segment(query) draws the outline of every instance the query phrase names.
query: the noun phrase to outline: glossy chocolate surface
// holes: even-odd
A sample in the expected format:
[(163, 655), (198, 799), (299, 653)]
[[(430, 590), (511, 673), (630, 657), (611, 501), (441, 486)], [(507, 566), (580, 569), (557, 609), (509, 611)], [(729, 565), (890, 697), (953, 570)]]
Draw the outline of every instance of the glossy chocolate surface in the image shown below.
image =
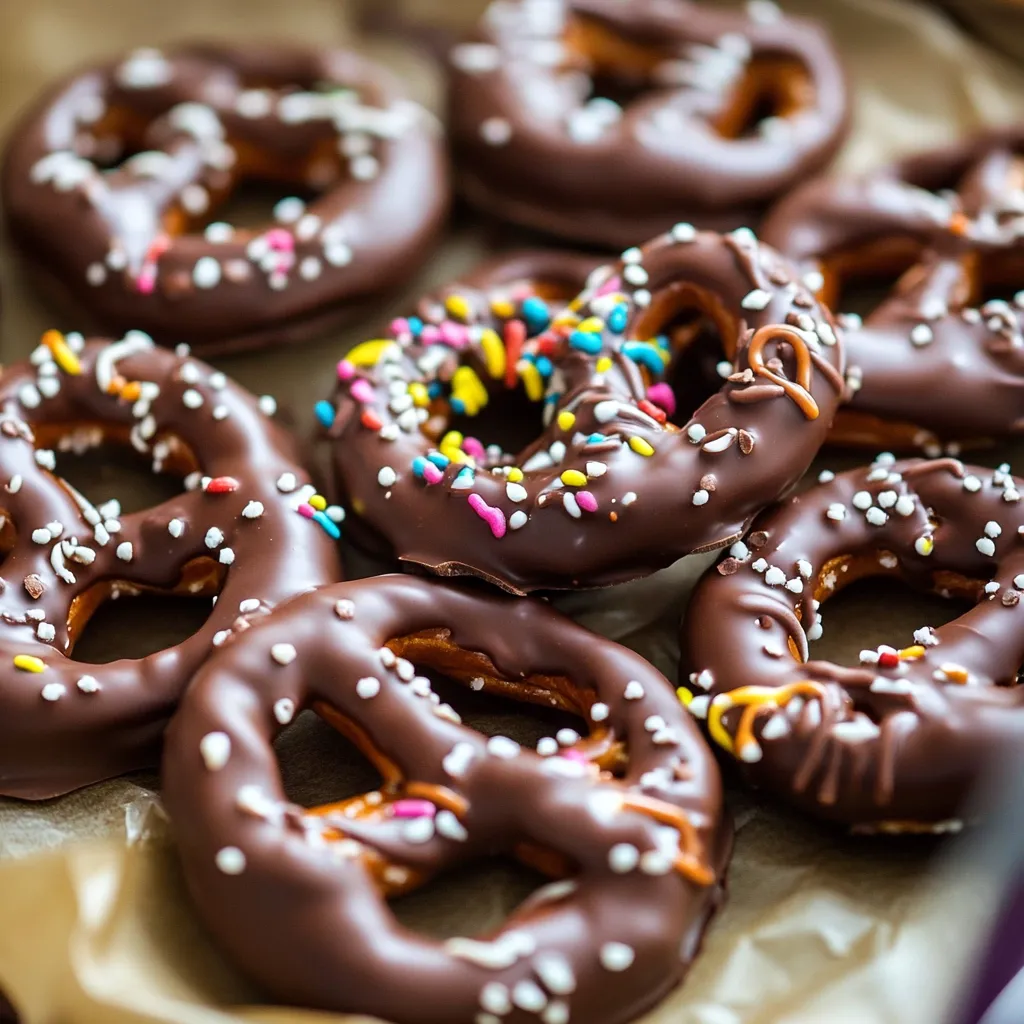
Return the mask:
[(471, 203), (500, 218), (581, 242), (619, 249), (658, 234), (680, 219), (721, 231), (754, 223), (765, 205), (830, 161), (847, 132), (849, 97), (840, 61), (824, 30), (812, 21), (784, 16), (773, 3), (752, 3), (742, 12), (678, 0), (501, 0), (489, 6), (472, 38), (451, 51), (450, 126), (462, 192)]
[[(139, 50), (111, 64), (82, 72), (59, 84), (28, 113), (8, 144), (1, 191), (11, 232), (29, 264), (51, 288), (110, 332), (143, 328), (162, 343), (188, 342), (205, 353), (266, 345), (317, 331), (363, 302), (402, 284), (425, 261), (445, 219), (448, 199), (447, 169), (439, 130), (425, 110), (406, 98), (388, 71), (353, 53), (269, 45), (195, 45), (167, 52)], [(215, 221), (217, 209), (247, 180), (278, 184), (284, 197), (274, 208), (276, 222), (256, 229)]]
[[(787, 263), (745, 231), (722, 236), (679, 225), (675, 232), (625, 254), (619, 263), (596, 270), (569, 310), (550, 305), (538, 322), (530, 294), (503, 291), (492, 276), (479, 287), (454, 285), (425, 307), (413, 333), (408, 319), (394, 323), (392, 335), (356, 349), (341, 363), (333, 410), (325, 403), (338, 483), (348, 506), (386, 538), (399, 558), (443, 575), (474, 574), (516, 593), (610, 584), (645, 575), (691, 552), (717, 547), (737, 537), (756, 513), (796, 484), (824, 440), (842, 392), (842, 354), (828, 313), (796, 278)], [(665, 378), (673, 364), (673, 345), (685, 361), (692, 331), (676, 319), (696, 312), (714, 324), (722, 342), (728, 381), (680, 428), (665, 420), (676, 401)], [(542, 434), (517, 453), (448, 431), (453, 403), (489, 401), (522, 387), (537, 404)], [(553, 271), (548, 255), (531, 278), (536, 290)]]
[[(678, 983), (696, 952), (704, 926), (718, 905), (730, 841), (716, 763), (664, 678), (639, 656), (578, 626), (539, 602), (501, 597), (411, 577), (387, 576), (321, 589), (253, 620), (201, 671), (169, 731), (164, 763), (165, 796), (196, 908), (236, 963), (281, 1000), (341, 1012), (364, 1013), (399, 1024), (464, 1024), (586, 1021), (590, 1024), (624, 1024), (652, 1006)], [(409, 890), (439, 873), (497, 853), (513, 854), (557, 879), (520, 906), (497, 932), (477, 939), (432, 940), (397, 924), (383, 897)], [(297, 711), (311, 706), (347, 733), (382, 771), (382, 789), (314, 812), (290, 804), (284, 794), (272, 740)], [(587, 726), (540, 741), (537, 753), (501, 735), (489, 738), (463, 725), (416, 671), (427, 665), (477, 688), (577, 711)]]
[[(296, 511), (314, 490), (300, 465), (294, 440), (268, 418), (253, 396), (202, 362), (154, 347), (139, 331), (116, 343), (52, 333), (27, 362), (7, 368), (0, 380), (0, 538), (5, 554), (0, 571), (0, 795), (41, 799), (155, 763), (163, 729), (186, 683), (245, 607), (267, 608), (302, 591), (340, 578), (336, 546), (321, 527)], [(184, 642), (141, 659), (89, 664), (74, 660), (74, 645), (94, 608), (102, 601), (149, 591), (217, 599), (204, 626)], [(96, 506), (60, 477), (61, 452), (86, 450), (106, 442), (126, 443), (153, 460), (154, 471), (187, 472), (184, 493), (155, 507), (123, 515), (116, 499)]]
[(844, 282), (850, 279), (899, 281), (865, 318), (842, 318), (850, 367), (851, 401), (837, 421), (836, 439), (845, 443), (917, 449), (934, 456), (951, 442), (980, 443), (1024, 431), (1024, 126), (991, 131), (956, 146), (915, 156), (863, 178), (814, 181), (782, 201), (765, 223), (762, 236), (823, 282), (822, 298), (841, 314)]
[[(1003, 753), (1019, 750), (1024, 738), (1024, 687), (1019, 685), (1024, 656), (1024, 484), (1004, 467), (994, 472), (950, 460), (895, 462), (890, 455), (868, 468), (845, 473), (796, 497), (758, 519), (744, 546), (707, 573), (692, 599), (682, 631), (684, 696), (695, 715), (707, 719), (712, 737), (739, 760), (748, 779), (816, 815), (868, 830), (956, 829), (974, 787)], [(911, 643), (862, 652), (856, 668), (815, 660), (813, 642), (829, 616), (818, 604), (855, 579), (880, 575), (901, 578), (917, 588), (973, 602), (970, 611), (935, 629), (923, 623)]]

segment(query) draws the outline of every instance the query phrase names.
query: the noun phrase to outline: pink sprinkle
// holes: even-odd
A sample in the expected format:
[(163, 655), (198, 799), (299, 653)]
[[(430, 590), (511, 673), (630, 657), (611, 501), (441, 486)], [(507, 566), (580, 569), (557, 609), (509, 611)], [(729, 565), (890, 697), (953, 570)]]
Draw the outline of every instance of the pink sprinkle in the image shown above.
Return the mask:
[(437, 343), (441, 341), (441, 331), (435, 324), (426, 324), (422, 330), (420, 338), (423, 343), (428, 345)]
[(423, 468), (423, 476), (427, 484), (433, 485), (439, 483), (443, 480), (444, 474), (438, 467), (428, 461)]
[(316, 511), (313, 507), (308, 504), (304, 503), (299, 505), (297, 510), (299, 514), (309, 519), (313, 519)]
[(475, 459), (482, 459), (485, 454), (485, 449), (481, 441), (473, 437), (465, 437), (461, 448), (466, 454)]
[(563, 751), (561, 755), (565, 759), (582, 763), (589, 763), (589, 758), (582, 751), (572, 748), (570, 748)]
[(598, 507), (598, 502), (594, 495), (590, 492), (585, 490), (576, 492), (576, 500), (578, 505), (583, 511), (590, 512), (595, 512)]
[(428, 800), (420, 799), (401, 799), (394, 802), (390, 807), (395, 818), (411, 818), (434, 817), (436, 813), (436, 806)]
[(142, 294), (148, 295), (153, 293), (155, 289), (156, 277), (156, 270), (155, 266), (150, 265), (143, 268), (139, 274), (136, 281), (137, 290)]
[(375, 395), (373, 388), (367, 380), (360, 378), (353, 382), (350, 387), (350, 394), (356, 401), (362, 404), (368, 404), (373, 402)]
[(504, 513), (498, 508), (488, 506), (482, 497), (476, 493), (471, 493), (468, 498), (469, 504), (479, 516), (487, 522), (495, 538), (500, 539), (506, 534), (506, 521)]
[(391, 322), (390, 329), (393, 335), (398, 336), (411, 334), (408, 318), (400, 317), (395, 319)]
[(290, 232), (282, 228), (273, 228), (266, 233), (265, 239), (272, 250), (279, 252), (292, 252), (294, 249), (294, 237)]
[(355, 376), (356, 370), (355, 366), (349, 360), (343, 359), (337, 363), (337, 375), (339, 380), (344, 381), (350, 380)]
[(620, 290), (621, 286), (621, 278), (615, 274), (598, 289), (596, 296), (602, 296)]
[(446, 319), (440, 326), (440, 335), (443, 342), (454, 348), (460, 349), (469, 344), (469, 333), (467, 328), (463, 325)]
[(675, 396), (669, 384), (663, 382), (659, 382), (650, 386), (647, 391), (647, 399), (662, 409), (670, 416), (674, 414), (676, 410), (676, 403)]

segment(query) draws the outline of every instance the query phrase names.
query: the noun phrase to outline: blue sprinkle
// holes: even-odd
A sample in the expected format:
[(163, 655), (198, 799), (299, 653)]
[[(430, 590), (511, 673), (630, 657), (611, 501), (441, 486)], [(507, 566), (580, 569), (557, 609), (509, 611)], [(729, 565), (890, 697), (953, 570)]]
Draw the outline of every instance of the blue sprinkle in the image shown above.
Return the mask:
[(313, 518), (332, 539), (337, 540), (341, 539), (341, 532), (335, 523), (322, 511), (314, 511)]
[(571, 347), (590, 355), (596, 355), (601, 351), (602, 345), (602, 338), (600, 334), (580, 331), (575, 331), (570, 335), (569, 342)]
[(316, 417), (323, 427), (329, 428), (333, 425), (335, 418), (335, 411), (334, 407), (329, 401), (321, 400), (316, 403), (314, 410)]
[(671, 355), (671, 346), (670, 341), (667, 335), (661, 335), (656, 338), (656, 344), (667, 353)]
[(557, 404), (562, 397), (562, 393), (553, 392), (545, 396), (543, 400), (546, 404), (550, 405)]
[(448, 457), (437, 451), (433, 451), (428, 454), (426, 458), (438, 468), (444, 471), (450, 463), (450, 459)]
[(665, 361), (655, 346), (642, 342), (628, 342), (623, 345), (622, 351), (626, 356), (655, 374), (659, 374), (664, 370)]
[(427, 461), (423, 456), (416, 456), (412, 462), (412, 470), (415, 476), (422, 479), (424, 471)]
[(535, 364), (541, 376), (546, 379), (550, 377), (553, 372), (553, 365), (550, 359), (545, 356), (540, 356), (535, 359)]
[(410, 317), (407, 322), (411, 333), (414, 337), (418, 337), (422, 332), (424, 325), (422, 320), (417, 317)]
[(457, 415), (463, 415), (466, 409), (465, 404), (462, 399), (456, 398), (452, 398), (450, 401), (451, 410)]
[(628, 306), (625, 304), (619, 304), (612, 310), (607, 319), (607, 325), (609, 329), (616, 333), (621, 334), (626, 328), (628, 320)]
[(547, 304), (537, 296), (532, 296), (525, 299), (522, 304), (521, 313), (530, 335), (538, 334), (547, 328), (551, 321), (551, 317)]
[(429, 384), (427, 389), (429, 398), (436, 399), (442, 396), (443, 390), (441, 383), (438, 381), (434, 381)]
[(587, 444), (596, 444), (601, 443), (608, 439), (607, 436), (600, 433), (593, 433), (587, 437)]

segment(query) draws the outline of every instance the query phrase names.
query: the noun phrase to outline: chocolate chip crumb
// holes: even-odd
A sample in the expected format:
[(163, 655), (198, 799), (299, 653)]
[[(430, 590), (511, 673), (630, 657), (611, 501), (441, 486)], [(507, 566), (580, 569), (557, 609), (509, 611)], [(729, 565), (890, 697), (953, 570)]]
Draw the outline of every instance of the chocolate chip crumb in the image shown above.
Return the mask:
[(752, 434), (746, 431), (741, 429), (738, 434), (738, 442), (742, 455), (748, 455), (753, 451), (755, 444), (755, 440)]
[(29, 574), (24, 579), (24, 586), (27, 593), (33, 600), (37, 600), (44, 592), (46, 588), (45, 584), (39, 575), (35, 574)]
[(700, 488), (711, 493), (715, 492), (717, 485), (716, 479), (712, 474), (707, 474), (702, 477), (700, 481)]
[(758, 549), (764, 547), (767, 543), (769, 538), (767, 531), (754, 531), (747, 539), (746, 543), (751, 547)]
[(1004, 592), (1002, 599), (1002, 604), (1007, 607), (1013, 607), (1018, 605), (1021, 599), (1021, 595), (1018, 591), (1008, 590)]
[(755, 621), (758, 627), (764, 630), (770, 630), (773, 626), (773, 621), (768, 615), (762, 615)]
[(728, 557), (718, 564), (717, 569), (720, 574), (724, 576), (728, 576), (736, 573), (739, 569), (741, 565), (740, 561), (734, 557)]

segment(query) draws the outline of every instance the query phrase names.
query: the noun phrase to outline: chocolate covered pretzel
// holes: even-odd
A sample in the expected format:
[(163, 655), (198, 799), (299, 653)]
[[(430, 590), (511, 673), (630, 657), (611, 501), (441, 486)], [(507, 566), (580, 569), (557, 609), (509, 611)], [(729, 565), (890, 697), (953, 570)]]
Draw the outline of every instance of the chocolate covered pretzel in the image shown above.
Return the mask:
[[(50, 331), (28, 362), (7, 368), (0, 379), (0, 621), (0, 795), (41, 799), (154, 763), (165, 723), (192, 674), (226, 636), (239, 614), (268, 609), (287, 597), (340, 578), (336, 547), (338, 509), (317, 510), (307, 502), (321, 504), (300, 465), (293, 439), (270, 420), (271, 400), (259, 400), (202, 362), (154, 347), (152, 340), (136, 331), (113, 343)], [(216, 601), (204, 626), (182, 643), (140, 659), (91, 664), (74, 660), (74, 647), (95, 610), (106, 601), (144, 593), (175, 594)], [(185, 492), (153, 508), (124, 514), (117, 499), (96, 505), (60, 476), (60, 453), (84, 451), (108, 443), (125, 444), (151, 459), (154, 471), (184, 477)]]
[[(730, 840), (715, 762), (663, 677), (639, 656), (583, 629), (539, 602), (503, 598), (411, 577), (387, 576), (331, 587), (295, 599), (231, 638), (197, 677), (167, 735), (163, 789), (195, 907), (231, 958), (274, 996), (300, 1005), (367, 1015), (401, 1024), (566, 1023), (624, 1024), (655, 1004), (681, 979), (718, 904)], [(384, 902), (470, 860), (502, 851), (556, 879), (520, 906), (500, 928), (481, 938), (428, 939), (398, 925)], [(271, 742), (302, 708), (311, 708), (357, 745), (382, 773), (381, 788), (330, 806), (306, 809), (287, 801)], [(576, 713), (586, 724), (584, 737), (566, 727), (529, 750), (505, 735), (488, 737), (465, 726), (419, 671), (425, 668), (495, 693)]]
[[(163, 343), (187, 342), (206, 353), (262, 346), (312, 335), (404, 281), (423, 263), (444, 221), (449, 193), (440, 136), (426, 112), (409, 100), (385, 69), (353, 53), (276, 45), (218, 44), (133, 52), (123, 59), (78, 73), (51, 90), (26, 116), (8, 144), (1, 194), (14, 238), (36, 276), (109, 332), (141, 328)], [(254, 181), (278, 183), (284, 192), (270, 224), (245, 229), (215, 219), (216, 212), (242, 184)]]
[(754, 0), (741, 12), (680, 0), (498, 0), (489, 6), (473, 36), (450, 53), (450, 122), (461, 190), (470, 203), (502, 219), (577, 241), (620, 249), (666, 230), (679, 219), (722, 230), (755, 224), (767, 203), (830, 162), (848, 130), (849, 97), (839, 59), (824, 30), (812, 21), (784, 16), (773, 2)]
[(761, 231), (764, 238), (798, 263), (823, 301), (839, 311), (848, 286), (857, 282), (897, 282), (867, 315), (840, 317), (848, 347), (849, 403), (840, 412), (830, 439), (841, 444), (922, 451), (930, 456), (1024, 432), (1024, 126), (990, 131), (964, 143), (912, 157), (862, 178), (815, 181), (791, 195), (774, 210)]
[[(886, 455), (871, 466), (831, 478), (758, 519), (750, 536), (705, 576), (694, 595), (682, 629), (684, 680), (680, 695), (722, 749), (736, 758), (747, 778), (818, 816), (869, 831), (941, 831), (961, 828), (972, 790), (1004, 752), (1018, 751), (1024, 741), (1024, 602), (1024, 483), (1003, 467), (993, 472), (951, 460), (898, 462)], [(862, 651), (859, 666), (849, 667), (813, 659), (813, 642), (823, 634), (823, 602), (849, 584), (872, 575), (901, 579), (923, 591), (971, 601), (972, 609), (938, 629), (923, 624), (906, 646)]]
[[(842, 393), (842, 354), (828, 311), (817, 303), (782, 258), (745, 231), (721, 237), (681, 223), (669, 234), (625, 253), (618, 263), (594, 271), (586, 288), (567, 308), (544, 302), (538, 293), (510, 293), (486, 278), (481, 286), (453, 286), (419, 310), (422, 315), (393, 322), (390, 335), (360, 345), (339, 363), (335, 399), (316, 408), (331, 438), (340, 489), (353, 509), (389, 542), (400, 559), (444, 575), (475, 574), (513, 592), (610, 584), (647, 574), (690, 552), (714, 548), (737, 538), (755, 514), (798, 482), (823, 441)], [(677, 407), (668, 378), (677, 352), (682, 359), (705, 323), (717, 331), (724, 352), (722, 388), (679, 427), (669, 421)], [(453, 414), (472, 418), (502, 393), (523, 388), (545, 423), (539, 436), (518, 453), (450, 428)], [(533, 273), (533, 286), (542, 293), (550, 265)]]

